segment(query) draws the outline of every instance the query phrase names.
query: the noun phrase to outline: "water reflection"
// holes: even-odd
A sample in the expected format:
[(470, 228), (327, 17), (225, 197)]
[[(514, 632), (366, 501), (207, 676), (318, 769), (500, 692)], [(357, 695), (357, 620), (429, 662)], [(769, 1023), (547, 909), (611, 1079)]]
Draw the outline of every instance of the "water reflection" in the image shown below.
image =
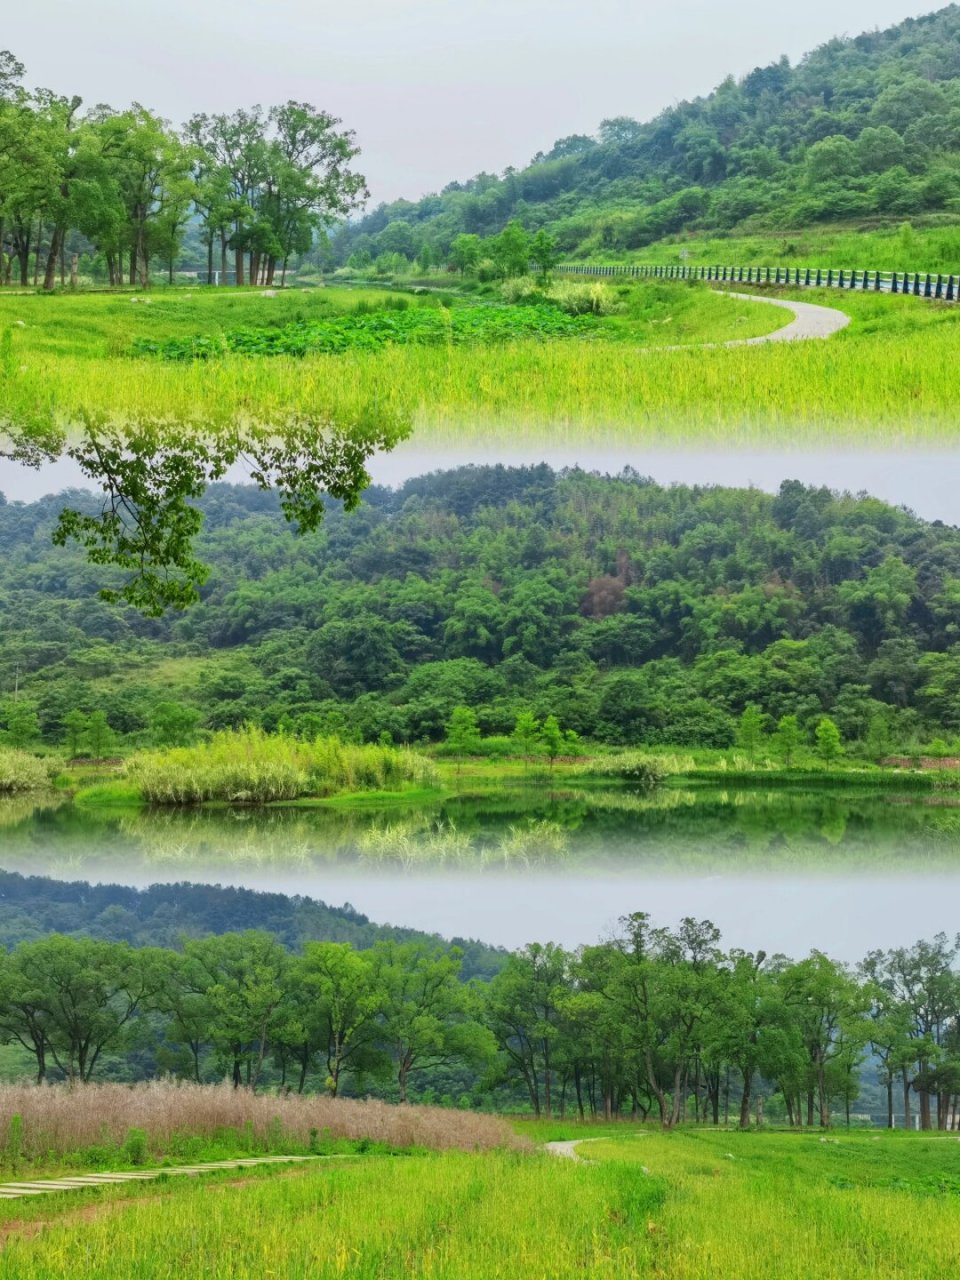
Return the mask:
[(278, 877), (319, 869), (483, 872), (550, 868), (592, 872), (629, 869), (696, 874), (817, 869), (960, 870), (960, 796), (840, 790), (819, 791), (703, 788), (672, 788), (636, 793), (621, 789), (550, 789), (520, 787), (424, 805), (221, 808), (201, 810), (82, 808), (55, 796), (0, 800), (0, 865), (10, 870), (96, 878), (133, 870), (198, 879), (242, 868), (272, 870)]

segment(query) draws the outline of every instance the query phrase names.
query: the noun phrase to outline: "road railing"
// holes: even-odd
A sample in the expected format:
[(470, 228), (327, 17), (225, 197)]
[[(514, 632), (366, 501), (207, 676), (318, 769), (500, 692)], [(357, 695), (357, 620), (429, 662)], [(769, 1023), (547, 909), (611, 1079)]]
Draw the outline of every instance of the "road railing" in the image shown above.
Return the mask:
[(960, 276), (942, 273), (801, 267), (750, 267), (667, 265), (603, 264), (577, 263), (561, 265), (555, 269), (563, 274), (586, 276), (593, 278), (624, 278), (703, 281), (730, 284), (784, 286), (806, 288), (831, 288), (893, 294), (901, 294), (948, 302), (960, 301)]

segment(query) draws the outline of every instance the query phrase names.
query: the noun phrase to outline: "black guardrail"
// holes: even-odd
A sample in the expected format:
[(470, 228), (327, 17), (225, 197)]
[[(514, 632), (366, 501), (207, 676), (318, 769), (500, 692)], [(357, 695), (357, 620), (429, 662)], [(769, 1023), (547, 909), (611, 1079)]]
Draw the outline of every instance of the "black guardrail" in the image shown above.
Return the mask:
[(594, 277), (639, 278), (681, 280), (698, 280), (726, 283), (785, 286), (807, 288), (834, 288), (907, 295), (951, 302), (960, 301), (960, 276), (918, 272), (890, 272), (863, 270), (781, 267), (669, 266), (614, 264), (565, 264), (556, 268), (561, 273)]

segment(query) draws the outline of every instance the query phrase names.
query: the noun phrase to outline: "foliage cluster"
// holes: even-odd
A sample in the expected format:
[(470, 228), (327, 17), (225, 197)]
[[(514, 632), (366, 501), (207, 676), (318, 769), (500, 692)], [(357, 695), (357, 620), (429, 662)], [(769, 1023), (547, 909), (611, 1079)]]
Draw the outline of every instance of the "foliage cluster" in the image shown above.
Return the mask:
[(532, 305), (521, 308), (486, 306), (446, 308), (432, 306), (403, 309), (387, 309), (379, 313), (356, 315), (278, 328), (228, 330), (219, 336), (155, 341), (140, 339), (134, 345), (134, 354), (158, 356), (168, 360), (209, 359), (222, 354), (304, 356), (314, 353), (337, 354), (353, 350), (375, 352), (388, 345), (442, 346), (503, 343), (528, 338), (584, 338), (595, 334), (594, 327), (581, 318), (565, 314), (565, 309), (542, 305)]
[(906, 1128), (916, 1102), (921, 1129), (949, 1127), (960, 1106), (960, 940), (941, 935), (910, 947), (870, 953), (855, 971), (817, 950), (801, 961), (721, 948), (720, 932), (709, 922), (685, 918), (676, 929), (655, 928), (644, 913), (623, 917), (613, 939), (571, 952), (553, 944), (532, 944), (510, 955), (489, 981), (462, 982), (460, 950), (382, 940), (364, 951), (343, 943), (309, 942), (293, 956), (269, 933), (247, 931), (184, 941), (177, 951), (55, 935), (16, 946), (0, 964), (0, 1035), (32, 1055), (38, 1082), (57, 1077), (81, 1084), (92, 1079), (110, 1053), (126, 1052), (128, 1069), (141, 1079), (167, 1071), (197, 1083), (229, 1077), (235, 1089), (367, 1094), (374, 1086), (406, 1102), (411, 1088), (456, 1062), (467, 1071), (463, 1100), (486, 1099), (499, 1081), (523, 1093), (532, 1114), (650, 1115), (668, 1130), (689, 1119), (720, 1121), (734, 1078), (740, 1128), (751, 1127), (754, 1102), (798, 1125), (830, 1127), (838, 1105), (850, 1120), (865, 1059), (875, 1057), (887, 1095), (887, 1124), (896, 1123), (895, 1094)]

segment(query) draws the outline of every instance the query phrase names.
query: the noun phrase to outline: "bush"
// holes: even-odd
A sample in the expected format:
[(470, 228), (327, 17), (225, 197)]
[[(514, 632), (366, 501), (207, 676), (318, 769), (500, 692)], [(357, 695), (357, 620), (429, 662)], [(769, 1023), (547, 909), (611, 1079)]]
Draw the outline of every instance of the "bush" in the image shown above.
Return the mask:
[(505, 279), (501, 286), (501, 294), (503, 301), (509, 304), (542, 303), (545, 299), (545, 294), (536, 280), (529, 276), (521, 276)]
[(43, 790), (51, 785), (52, 775), (48, 763), (27, 752), (14, 749), (0, 748), (0, 795)]
[(591, 772), (606, 777), (615, 777), (639, 786), (651, 788), (660, 784), (671, 772), (679, 771), (671, 767), (671, 761), (637, 752), (623, 752), (615, 755), (600, 758), (591, 764)]

